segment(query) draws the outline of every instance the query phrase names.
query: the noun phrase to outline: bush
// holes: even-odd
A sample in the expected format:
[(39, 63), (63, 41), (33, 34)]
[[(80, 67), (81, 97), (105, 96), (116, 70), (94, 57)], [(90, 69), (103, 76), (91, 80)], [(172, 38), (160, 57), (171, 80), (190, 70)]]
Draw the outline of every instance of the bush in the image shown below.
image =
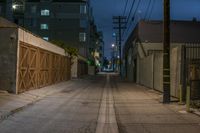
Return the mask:
[(66, 42), (54, 40), (50, 42), (52, 42), (52, 43), (64, 49), (66, 53), (68, 53), (72, 59), (73, 56), (78, 56), (78, 49), (70, 46), (65, 43)]

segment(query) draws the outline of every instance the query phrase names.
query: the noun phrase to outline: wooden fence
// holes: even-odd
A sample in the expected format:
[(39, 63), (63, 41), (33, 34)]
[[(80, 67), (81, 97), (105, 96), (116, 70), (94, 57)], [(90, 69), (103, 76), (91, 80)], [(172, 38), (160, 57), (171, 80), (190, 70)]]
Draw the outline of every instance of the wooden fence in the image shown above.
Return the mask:
[(18, 73), (18, 93), (20, 93), (28, 90), (35, 89), (46, 86), (54, 84), (59, 82), (68, 80), (70, 79), (71, 71), (71, 66), (70, 59), (69, 57), (60, 55), (31, 45), (20, 42), (19, 51), (19, 57), (18, 62), (19, 60)]

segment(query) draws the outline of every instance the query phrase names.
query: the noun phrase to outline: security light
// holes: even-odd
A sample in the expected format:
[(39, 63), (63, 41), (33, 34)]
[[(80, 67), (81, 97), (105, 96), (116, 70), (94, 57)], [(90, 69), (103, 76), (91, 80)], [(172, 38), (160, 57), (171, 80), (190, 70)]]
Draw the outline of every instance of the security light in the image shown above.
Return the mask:
[(17, 9), (17, 5), (15, 4), (13, 4), (12, 7), (14, 10)]

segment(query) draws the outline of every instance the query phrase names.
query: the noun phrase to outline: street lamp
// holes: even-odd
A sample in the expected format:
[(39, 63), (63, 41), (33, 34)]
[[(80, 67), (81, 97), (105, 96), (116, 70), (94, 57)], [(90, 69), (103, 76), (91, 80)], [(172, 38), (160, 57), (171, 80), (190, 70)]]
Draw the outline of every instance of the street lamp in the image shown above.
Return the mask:
[(24, 8), (25, 4), (23, 0), (19, 1), (21, 0), (17, 1), (14, 1), (12, 5), (12, 9), (14, 10), (18, 10), (17, 11), (22, 13), (24, 10)]
[(23, 20), (23, 28), (24, 26), (24, 18), (25, 6), (25, 0), (14, 0), (12, 4), (12, 11), (14, 20), (17, 25), (20, 18), (22, 18)]
[(115, 64), (115, 44), (114, 43), (110, 46), (112, 46), (112, 66), (114, 72)]
[(112, 46), (113, 49), (115, 46), (115, 44), (110, 45)]
[(12, 5), (13, 10), (16, 10), (17, 9), (17, 5), (15, 4)]
[(114, 37), (116, 37), (116, 33), (115, 32), (111, 35)]

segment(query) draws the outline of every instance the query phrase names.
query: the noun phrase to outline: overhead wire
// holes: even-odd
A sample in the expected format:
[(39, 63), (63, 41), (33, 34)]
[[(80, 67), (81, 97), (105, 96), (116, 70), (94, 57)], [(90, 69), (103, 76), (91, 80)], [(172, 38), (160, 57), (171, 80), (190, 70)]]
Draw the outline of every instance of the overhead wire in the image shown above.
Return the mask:
[[(138, 3), (136, 0), (133, 0), (131, 5), (129, 9), (130, 9), (127, 15), (128, 15), (126, 21), (127, 22), (125, 26), (127, 27), (128, 25), (128, 28), (125, 29), (122, 34), (122, 39), (127, 33), (128, 32), (129, 34), (130, 29), (133, 29), (129, 27), (134, 26), (132, 27), (134, 28), (135, 21), (136, 19), (136, 15), (139, 7), (142, 0), (138, 0)], [(155, 2), (155, 0), (149, 0), (146, 11), (144, 15), (144, 19), (149, 21), (150, 18), (152, 14), (154, 8)], [(123, 12), (123, 16), (125, 16), (128, 6), (129, 0), (126, 0), (126, 1)], [(130, 19), (132, 12), (134, 8), (134, 6), (136, 3), (137, 2), (137, 4), (133, 13), (132, 19)]]
[(153, 3), (151, 7), (149, 15), (147, 20), (150, 21), (151, 16), (153, 12), (155, 4), (155, 0), (152, 0), (152, 4)]
[(144, 16), (145, 21), (147, 17), (149, 12), (148, 12), (151, 6), (151, 4), (152, 0), (149, 0), (149, 2), (147, 6), (146, 12)]
[(139, 7), (141, 2), (141, 0), (139, 0), (139, 3), (138, 1), (137, 6), (133, 15), (132, 20), (134, 22), (136, 17), (135, 17)]
[[(133, 1), (130, 8), (127, 19), (126, 18), (126, 22), (125, 26), (127, 27), (127, 25), (129, 22), (130, 17), (135, 3), (136, 1), (137, 0), (133, 0)], [(122, 34), (122, 38), (123, 37), (126, 31), (125, 29)]]
[(126, 30), (126, 31), (123, 35), (124, 37), (125, 33), (129, 32), (130, 28), (130, 27), (134, 25), (135, 17), (136, 14), (140, 5), (141, 1), (142, 0), (139, 0), (135, 9), (134, 13), (133, 14), (133, 18), (132, 16), (131, 22), (132, 22), (134, 23), (130, 23), (127, 29)]
[(131, 7), (129, 11), (128, 17), (127, 18), (127, 22), (128, 22), (132, 12), (134, 5), (136, 0), (134, 0), (131, 5)]
[(123, 16), (125, 15), (128, 3), (129, 0), (126, 0), (126, 1), (124, 9), (122, 17)]

